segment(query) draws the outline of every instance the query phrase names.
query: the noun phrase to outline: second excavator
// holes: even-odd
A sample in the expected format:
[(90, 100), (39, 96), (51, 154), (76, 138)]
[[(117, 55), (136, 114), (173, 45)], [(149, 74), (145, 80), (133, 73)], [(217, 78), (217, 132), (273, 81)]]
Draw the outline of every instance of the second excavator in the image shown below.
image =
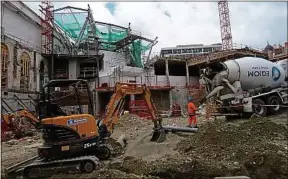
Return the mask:
[[(14, 166), (8, 173), (22, 172), (25, 178), (35, 178), (48, 177), (58, 173), (89, 173), (102, 166), (102, 162), (99, 161), (110, 158), (111, 151), (106, 145), (106, 139), (110, 137), (120, 117), (125, 101), (125, 95), (134, 94), (142, 95), (146, 101), (154, 123), (152, 141), (161, 142), (165, 139), (165, 133), (162, 127), (162, 120), (155, 107), (149, 90), (146, 85), (141, 85), (125, 83), (117, 83), (115, 87), (114, 92), (106, 108), (104, 119), (95, 119), (93, 107), (93, 102), (87, 82), (83, 80), (52, 80), (43, 88), (41, 98), (37, 109), (41, 125), (44, 144), (38, 148), (38, 158), (31, 163), (16, 167)], [(69, 104), (74, 105), (78, 106), (76, 114), (69, 114), (63, 111), (58, 101), (70, 95)], [(59, 97), (54, 94), (57, 88), (64, 88), (68, 91), (74, 91), (68, 95)], [(88, 97), (88, 103), (81, 96), (84, 90)], [(83, 103), (88, 104), (88, 112), (84, 112)], [(73, 98), (77, 103), (73, 104)]]

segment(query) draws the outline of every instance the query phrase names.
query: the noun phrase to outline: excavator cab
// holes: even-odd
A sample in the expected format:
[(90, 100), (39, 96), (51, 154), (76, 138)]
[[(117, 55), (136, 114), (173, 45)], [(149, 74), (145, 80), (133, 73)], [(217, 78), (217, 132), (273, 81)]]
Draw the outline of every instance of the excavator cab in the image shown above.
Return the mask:
[[(42, 119), (50, 117), (65, 116), (69, 115), (69, 113), (76, 114), (74, 113), (81, 114), (87, 113), (94, 116), (93, 105), (90, 92), (89, 87), (86, 81), (82, 80), (50, 80), (43, 88), (41, 93), (40, 100), (37, 106), (37, 110), (39, 118)], [(88, 111), (84, 112), (83, 106), (88, 105)], [(85, 94), (86, 101), (81, 99), (81, 94)], [(70, 110), (68, 109), (70, 106)], [(65, 110), (62, 109), (65, 108)]]
[(39, 103), (38, 102), (37, 110), (42, 126), (43, 139), (44, 143), (43, 146), (38, 149), (38, 154), (45, 158), (61, 158), (75, 155), (79, 155), (84, 152), (85, 153), (94, 152), (99, 145), (100, 140), (97, 123), (94, 117), (93, 105), (89, 87), (86, 81), (82, 80), (51, 80), (43, 87)]

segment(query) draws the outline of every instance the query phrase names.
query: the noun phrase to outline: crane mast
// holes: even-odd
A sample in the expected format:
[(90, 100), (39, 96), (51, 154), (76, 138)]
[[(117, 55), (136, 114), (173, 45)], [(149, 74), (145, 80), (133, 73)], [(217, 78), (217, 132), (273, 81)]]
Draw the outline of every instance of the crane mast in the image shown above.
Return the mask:
[(228, 2), (225, 0), (223, 1), (218, 1), (218, 7), (220, 23), (221, 34), (222, 44), (222, 50), (229, 50), (233, 48), (232, 37), (230, 21), (229, 13)]

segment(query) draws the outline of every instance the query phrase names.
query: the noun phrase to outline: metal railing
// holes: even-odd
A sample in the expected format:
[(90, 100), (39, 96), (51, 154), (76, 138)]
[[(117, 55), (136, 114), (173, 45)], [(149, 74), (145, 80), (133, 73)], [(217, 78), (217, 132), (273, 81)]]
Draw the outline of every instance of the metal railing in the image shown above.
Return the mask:
[(97, 68), (95, 67), (82, 67), (81, 69), (80, 67), (80, 72), (78, 76), (79, 77), (85, 78), (88, 77), (95, 77), (97, 74)]
[(68, 78), (68, 70), (66, 69), (56, 69), (54, 73), (54, 78)]

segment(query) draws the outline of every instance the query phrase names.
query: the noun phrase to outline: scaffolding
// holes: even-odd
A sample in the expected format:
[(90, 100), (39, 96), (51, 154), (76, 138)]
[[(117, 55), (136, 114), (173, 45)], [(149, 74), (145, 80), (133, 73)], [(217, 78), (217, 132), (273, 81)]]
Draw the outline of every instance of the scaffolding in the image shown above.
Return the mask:
[[(43, 3), (42, 11), (44, 15), (42, 26), (43, 24), (43, 34), (46, 39), (50, 39), (51, 26), (47, 25), (49, 20), (55, 28), (55, 34), (57, 31), (57, 36), (55, 36), (68, 50), (70, 52), (75, 55), (83, 54), (83, 53), (87, 55), (89, 50), (97, 54), (99, 50), (111, 51), (116, 52), (120, 52), (124, 50), (122, 49), (128, 48), (130, 52), (134, 64), (138, 67), (143, 67), (141, 60), (141, 53), (145, 52), (150, 49), (154, 41), (143, 37), (130, 29), (130, 23), (128, 28), (116, 25), (98, 21), (94, 21), (93, 15), (89, 5), (87, 9), (85, 9), (69, 6), (53, 10), (52, 9), (53, 6), (49, 5), (48, 2)], [(49, 47), (45, 50), (51, 52)], [(42, 47), (47, 46), (48, 42)], [(51, 16), (51, 11), (53, 13)], [(47, 30), (47, 26), (49, 27)]]
[[(43, 38), (42, 49), (42, 54), (46, 54), (46, 57), (51, 59), (50, 67), (52, 67), (51, 74), (53, 74), (55, 59), (68, 58), (82, 59), (90, 61), (95, 59), (98, 68), (100, 62), (98, 56), (100, 57), (99, 52), (100, 50), (118, 53), (124, 53), (130, 61), (130, 66), (143, 68), (143, 54), (150, 50), (150, 54), (153, 44), (154, 46), (157, 38), (154, 40), (142, 37), (140, 33), (131, 30), (130, 24), (126, 27), (94, 20), (93, 13), (89, 5), (88, 8), (81, 8), (69, 6), (53, 9), (53, 7), (48, 1), (43, 2), (40, 10), (44, 16), (42, 23), (43, 30), (42, 34)], [(109, 75), (112, 79), (108, 81), (114, 80), (113, 84), (115, 84), (117, 80), (117, 75), (119, 76), (121, 70), (120, 59), (116, 60), (113, 60), (116, 61), (112, 67), (112, 71)], [(80, 74), (76, 77), (81, 78), (85, 76), (85, 78), (87, 73), (91, 73), (93, 77), (96, 73), (96, 78), (99, 78), (99, 71), (95, 72), (95, 69), (88, 69), (80, 69)]]
[(53, 35), (52, 37), (53, 31), (53, 26), (51, 22), (52, 22), (53, 16), (52, 11), (53, 13), (53, 6), (51, 2), (49, 1), (42, 1), (42, 3), (40, 6), (41, 9), (40, 10), (42, 13), (41, 23), (42, 29), (42, 34), (41, 32), (42, 38), (41, 37), (42, 43), (42, 53), (45, 54), (50, 54), (52, 53), (53, 43)]

